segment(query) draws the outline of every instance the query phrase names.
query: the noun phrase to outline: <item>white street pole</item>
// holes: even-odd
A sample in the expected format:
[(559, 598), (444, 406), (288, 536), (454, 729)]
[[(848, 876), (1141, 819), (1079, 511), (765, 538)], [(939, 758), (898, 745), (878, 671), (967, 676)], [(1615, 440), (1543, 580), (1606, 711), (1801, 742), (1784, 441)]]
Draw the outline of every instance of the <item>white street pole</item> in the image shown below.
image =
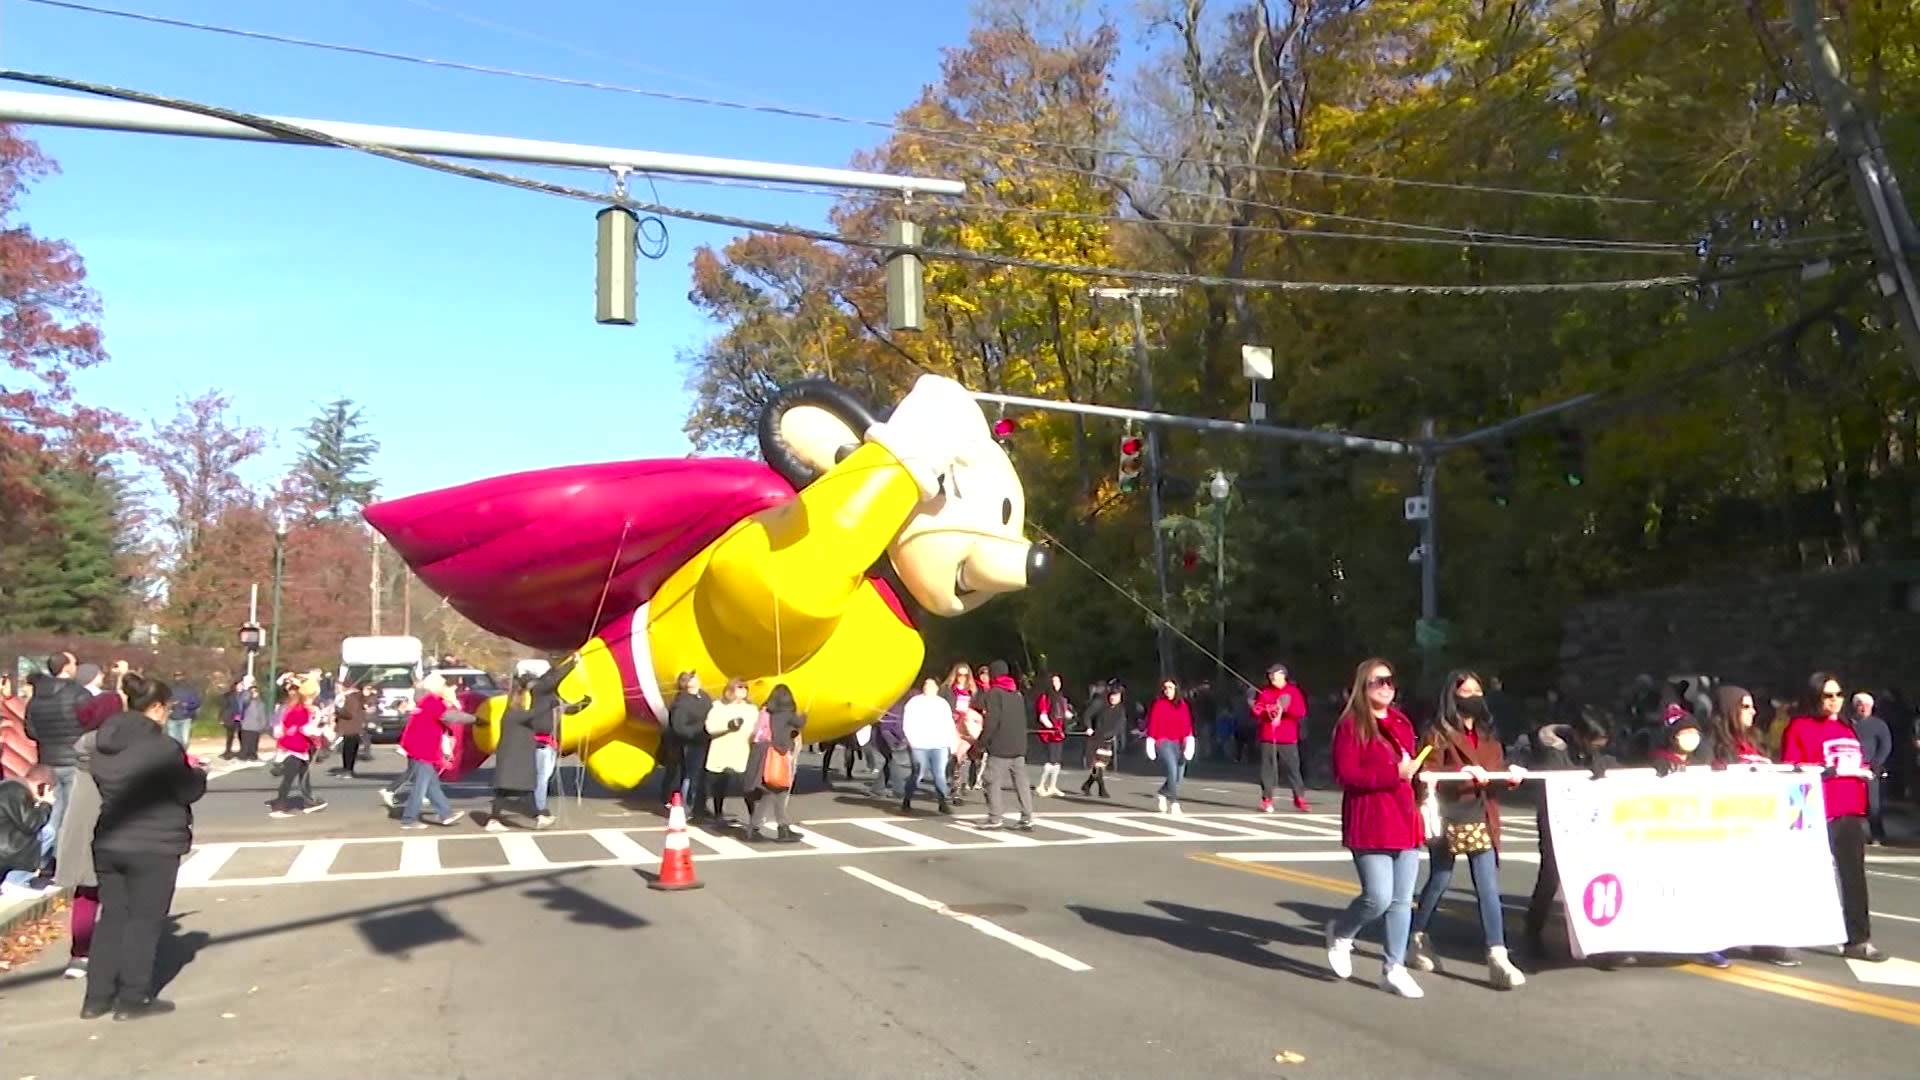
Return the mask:
[[(966, 189), (960, 181), (530, 139), (269, 115), (269, 120), (352, 141), (412, 153), (465, 159), (626, 170), (665, 176), (693, 176), (932, 195), (963, 195)], [(314, 145), (223, 120), (185, 111), (133, 102), (0, 90), (0, 122), (248, 141)]]

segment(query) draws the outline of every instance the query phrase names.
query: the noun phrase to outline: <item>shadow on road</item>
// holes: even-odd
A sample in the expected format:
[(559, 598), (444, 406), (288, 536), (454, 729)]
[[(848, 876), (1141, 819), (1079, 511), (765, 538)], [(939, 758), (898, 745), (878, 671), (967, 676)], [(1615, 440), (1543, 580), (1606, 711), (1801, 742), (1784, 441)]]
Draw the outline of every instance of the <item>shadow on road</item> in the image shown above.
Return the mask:
[(169, 916), (166, 935), (161, 938), (156, 950), (154, 973), (154, 993), (159, 994), (196, 959), (199, 953), (211, 940), (211, 935), (203, 931), (181, 932), (179, 921), (184, 915)]
[(1318, 945), (1318, 937), (1310, 931), (1282, 923), (1162, 901), (1149, 901), (1147, 905), (1167, 914), (1167, 919), (1147, 914), (1068, 905), (1068, 909), (1093, 926), (1110, 932), (1157, 940), (1189, 952), (1212, 955), (1266, 969), (1284, 971), (1317, 981), (1334, 981), (1330, 971), (1266, 949), (1268, 944)]
[(567, 914), (569, 921), (577, 924), (599, 926), (617, 930), (639, 929), (650, 925), (649, 921), (562, 882), (553, 882), (542, 887), (527, 890), (522, 894), (528, 898), (541, 901), (545, 910)]
[[(205, 949), (260, 938), (267, 938), (329, 924), (352, 921), (361, 922), (370, 945), (379, 950), (383, 943), (412, 941), (414, 947), (423, 944), (430, 928), (424, 923), (393, 922), (367, 933), (363, 925), (387, 917), (431, 909), (436, 903), (524, 886), (531, 882), (558, 882), (568, 877), (589, 872), (591, 868), (578, 867), (500, 881), (485, 875), (479, 884), (426, 896), (344, 910), (217, 935), (197, 931), (163, 940), (161, 950), (175, 956), (168, 979), (177, 975)], [(48, 964), (36, 969), (0, 977), (0, 996), (34, 984), (62, 979), (63, 968), (57, 964)], [(168, 962), (163, 955), (158, 962), (163, 965)]]

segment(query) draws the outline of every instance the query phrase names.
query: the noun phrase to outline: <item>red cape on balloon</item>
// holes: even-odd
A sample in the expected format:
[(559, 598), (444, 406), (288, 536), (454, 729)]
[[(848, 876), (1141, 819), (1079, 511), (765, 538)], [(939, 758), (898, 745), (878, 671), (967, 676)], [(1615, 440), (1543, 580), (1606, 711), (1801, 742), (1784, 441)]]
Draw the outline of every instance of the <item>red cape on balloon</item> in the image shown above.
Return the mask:
[(371, 505), (364, 516), (420, 578), (460, 613), (484, 629), (542, 651), (564, 654), (582, 645), (609, 619), (638, 609), (672, 573), (744, 518), (793, 498), (795, 489), (769, 466), (742, 458), (647, 460), (554, 468), (502, 476)]

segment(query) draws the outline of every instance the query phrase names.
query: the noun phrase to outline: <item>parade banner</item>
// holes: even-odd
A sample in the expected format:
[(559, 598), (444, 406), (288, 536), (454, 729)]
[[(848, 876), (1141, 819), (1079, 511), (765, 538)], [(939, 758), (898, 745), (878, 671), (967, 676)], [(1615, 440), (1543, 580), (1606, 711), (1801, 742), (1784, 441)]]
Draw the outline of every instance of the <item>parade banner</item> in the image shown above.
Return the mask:
[(1697, 954), (1744, 946), (1810, 947), (1836, 944), (1846, 940), (1817, 773), (1694, 769), (1662, 777), (1646, 774), (1604, 777), (1560, 773), (1544, 780), (1551, 836), (1559, 868), (1571, 949), (1576, 958), (1605, 953)]

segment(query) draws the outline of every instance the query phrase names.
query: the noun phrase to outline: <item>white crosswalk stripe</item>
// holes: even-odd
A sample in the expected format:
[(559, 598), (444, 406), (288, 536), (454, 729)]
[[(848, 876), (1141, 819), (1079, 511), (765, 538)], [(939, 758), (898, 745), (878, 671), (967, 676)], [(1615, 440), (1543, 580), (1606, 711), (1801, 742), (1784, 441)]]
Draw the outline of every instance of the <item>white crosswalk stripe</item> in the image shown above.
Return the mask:
[[(635, 829), (606, 828), (494, 833), (458, 828), (397, 836), (208, 843), (197, 848), (181, 863), (179, 889), (233, 888), (492, 873), (520, 873), (603, 866), (636, 867), (657, 865), (664, 838), (664, 826)], [(1292, 844), (1327, 847), (1338, 843), (1337, 822), (1330, 828), (1316, 815), (1187, 814), (1180, 817), (1124, 812), (1046, 814), (1035, 819), (1035, 831), (983, 830), (978, 817), (852, 817), (797, 822), (800, 844), (744, 844), (737, 833), (689, 829), (697, 861), (759, 861), (827, 854), (845, 857), (907, 852), (1025, 849), (1064, 845), (1118, 845), (1147, 843)]]

